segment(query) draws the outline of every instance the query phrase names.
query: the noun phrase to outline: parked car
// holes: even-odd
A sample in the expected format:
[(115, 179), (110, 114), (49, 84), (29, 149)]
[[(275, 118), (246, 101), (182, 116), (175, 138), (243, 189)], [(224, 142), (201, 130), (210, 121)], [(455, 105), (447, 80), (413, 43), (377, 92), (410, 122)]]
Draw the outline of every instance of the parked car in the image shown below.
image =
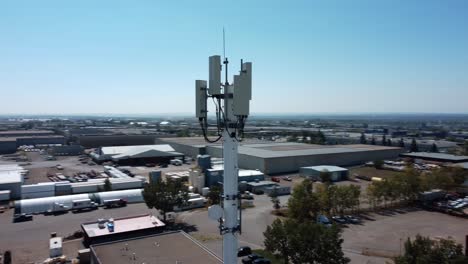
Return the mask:
[(360, 219), (354, 216), (350, 215), (347, 215), (343, 217), (350, 223), (355, 224), (356, 224), (360, 223)]
[(32, 221), (33, 219), (33, 215), (29, 214), (21, 213), (23, 214), (15, 214), (13, 218), (13, 221), (16, 222)]
[(168, 164), (164, 163), (159, 166), (161, 168), (167, 168), (168, 166)]
[(271, 181), (276, 182), (280, 183), (278, 182), (280, 182), (280, 178), (278, 177), (271, 177)]
[(317, 223), (322, 224), (327, 227), (331, 227), (332, 224), (330, 220), (324, 215), (319, 215), (317, 218)]
[(334, 216), (333, 215), (332, 220), (339, 224), (344, 224), (348, 223), (347, 219), (345, 217), (339, 216)]
[(284, 176), (283, 180), (288, 181), (292, 181), (292, 178), (289, 176), (285, 177)]
[(248, 255), (252, 254), (251, 248), (246, 246), (244, 247), (240, 247), (238, 250), (237, 256), (240, 257), (248, 256)]
[(105, 208), (110, 208), (123, 207), (127, 205), (127, 201), (123, 199), (112, 199), (110, 200), (105, 200), (103, 204)]
[(247, 191), (245, 193), (241, 194), (241, 199), (249, 200), (253, 200), (254, 198), (253, 194)]
[(271, 261), (269, 259), (265, 258), (259, 258), (255, 260), (252, 262), (255, 264), (271, 264)]
[(157, 165), (153, 163), (148, 163), (144, 165), (147, 167), (154, 167)]
[(61, 170), (65, 169), (63, 167), (63, 165), (62, 167), (59, 163), (57, 166), (56, 164), (56, 169)]
[(254, 260), (261, 258), (263, 257), (257, 254), (254, 253), (249, 255), (248, 256), (243, 258), (242, 261), (243, 264), (252, 264)]

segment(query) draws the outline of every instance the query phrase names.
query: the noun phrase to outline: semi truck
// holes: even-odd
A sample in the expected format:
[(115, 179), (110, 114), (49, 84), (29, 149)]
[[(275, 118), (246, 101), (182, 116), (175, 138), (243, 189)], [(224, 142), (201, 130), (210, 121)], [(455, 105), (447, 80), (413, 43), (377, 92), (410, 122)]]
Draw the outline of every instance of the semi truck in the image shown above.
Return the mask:
[(97, 208), (97, 204), (90, 199), (81, 199), (77, 200), (73, 200), (72, 206), (72, 210), (75, 211), (88, 210), (92, 210)]

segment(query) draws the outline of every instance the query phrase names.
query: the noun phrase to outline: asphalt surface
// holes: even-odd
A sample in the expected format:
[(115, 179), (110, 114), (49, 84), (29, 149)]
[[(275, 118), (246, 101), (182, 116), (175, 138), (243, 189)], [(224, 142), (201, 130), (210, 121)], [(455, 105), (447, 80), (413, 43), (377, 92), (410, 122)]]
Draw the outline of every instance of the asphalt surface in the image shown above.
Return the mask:
[(51, 232), (56, 232), (58, 236), (67, 236), (81, 229), (80, 225), (85, 222), (95, 221), (99, 218), (114, 218), (149, 213), (157, 215), (157, 211), (148, 209), (145, 204), (130, 204), (125, 207), (110, 209), (99, 208), (98, 210), (78, 213), (69, 212), (66, 214), (54, 216), (52, 215), (35, 215), (32, 221), (16, 223), (12, 223), (13, 215), (13, 210), (10, 210), (0, 215), (0, 251), (11, 250), (15, 261), (14, 263), (27, 263), (45, 260), (48, 256), (49, 238)]

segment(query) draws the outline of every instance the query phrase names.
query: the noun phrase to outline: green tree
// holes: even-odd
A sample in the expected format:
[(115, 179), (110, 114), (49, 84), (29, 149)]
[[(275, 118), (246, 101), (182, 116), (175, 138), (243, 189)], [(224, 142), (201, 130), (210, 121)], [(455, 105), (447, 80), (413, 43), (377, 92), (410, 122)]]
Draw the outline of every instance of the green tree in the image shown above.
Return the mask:
[(277, 219), (267, 229), (264, 233), (265, 239), (264, 243), (267, 251), (274, 254), (276, 253), (282, 257), (285, 263), (291, 262), (296, 264), (303, 263), (338, 264), (344, 264), (349, 263), (349, 259), (345, 257), (342, 248), (341, 230), (335, 226), (329, 228), (311, 221), (299, 221), (292, 219), (283, 220)]
[(399, 147), (404, 148), (405, 148), (405, 146), (404, 139), (402, 138), (400, 138), (399, 145)]
[(300, 221), (315, 221), (320, 210), (320, 206), (319, 201), (317, 195), (313, 191), (313, 183), (309, 179), (305, 179), (302, 183), (294, 187), (292, 194), (288, 201), (288, 213), (291, 218), (296, 219)]
[(393, 144), (391, 139), (387, 139), (387, 146), (392, 146)]
[(374, 135), (371, 139), (371, 145), (376, 145), (376, 141), (374, 137)]
[(212, 185), (208, 194), (208, 198), (209, 202), (211, 205), (217, 204), (221, 203), (220, 202), (221, 195), (223, 190), (222, 189), (219, 185)]
[(388, 145), (387, 144), (387, 142), (386, 135), (384, 135), (382, 136), (382, 140), (381, 144), (384, 146)]
[(414, 241), (408, 238), (404, 246), (405, 251), (403, 255), (395, 258), (395, 264), (443, 264), (468, 263), (468, 257), (463, 255), (463, 246), (452, 240), (442, 239), (438, 241), (432, 240), (430, 238), (417, 235)]
[(410, 152), (418, 152), (419, 150), (415, 137), (414, 139), (413, 137), (410, 148)]
[(332, 175), (329, 171), (325, 169), (326, 170), (321, 171), (319, 175), (322, 182), (326, 184), (330, 184), (332, 181)]
[(104, 190), (105, 192), (112, 191), (112, 185), (109, 178), (106, 178), (104, 182)]
[(280, 207), (280, 201), (278, 197), (278, 192), (276, 188), (273, 188), (272, 192), (269, 195), (269, 196), (271, 199), (272, 205), (273, 203), (273, 208), (276, 210), (280, 209), (281, 205)]
[(285, 220), (284, 222), (280, 219), (276, 219), (271, 225), (267, 227), (266, 231), (263, 233), (265, 238), (264, 242), (265, 248), (268, 252), (274, 253), (278, 252), (283, 259), (285, 264), (289, 263), (289, 257), (291, 253), (290, 240), (289, 242), (290, 237), (287, 233), (294, 232), (294, 226), (291, 226), (292, 221)]
[(11, 264), (12, 262), (12, 256), (11, 251), (7, 250), (8, 251), (5, 251), (3, 258), (4, 258), (3, 261), (4, 264)]
[(381, 160), (375, 160), (373, 163), (375, 168), (378, 169), (382, 169), (384, 164), (385, 163)]
[(160, 178), (156, 181), (145, 184), (142, 194), (146, 204), (148, 208), (153, 209), (157, 209), (163, 216), (164, 221), (166, 221), (166, 213), (174, 210), (174, 207), (181, 207), (187, 204), (188, 200), (188, 188), (179, 180), (174, 180), (164, 181)]
[(360, 139), (360, 143), (363, 144), (367, 144), (367, 140), (364, 133), (361, 133)]
[(431, 152), (437, 153), (438, 151), (439, 153), (437, 145), (434, 143), (433, 143), (431, 147)]

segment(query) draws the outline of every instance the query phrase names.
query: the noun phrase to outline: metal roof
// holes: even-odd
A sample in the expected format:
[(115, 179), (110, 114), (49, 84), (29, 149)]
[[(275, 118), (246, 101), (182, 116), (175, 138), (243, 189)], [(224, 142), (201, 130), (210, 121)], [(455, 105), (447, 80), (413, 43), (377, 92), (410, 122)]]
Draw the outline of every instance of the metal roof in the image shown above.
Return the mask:
[[(348, 145), (319, 145), (287, 142), (289, 143), (254, 144), (245, 144), (238, 147), (239, 154), (249, 155), (264, 158), (276, 158), (292, 156), (301, 156), (318, 155), (361, 152), (388, 150), (397, 150), (402, 149), (397, 147), (391, 147), (372, 145), (364, 145), (360, 144)], [(215, 148), (222, 148), (219, 146), (209, 146)]]
[(401, 154), (401, 156), (425, 159), (423, 158), (430, 159), (434, 159), (447, 161), (456, 162), (461, 162), (468, 161), (468, 156), (458, 156), (450, 154), (440, 153), (420, 152), (410, 152), (412, 153), (407, 153)]
[(162, 144), (160, 145), (150, 145), (128, 146), (124, 146), (106, 147), (102, 147), (101, 150), (102, 155), (115, 155), (122, 154), (128, 152), (137, 152), (140, 150), (155, 150), (165, 152), (173, 152), (175, 151), (170, 145), (166, 144)]
[(323, 165), (319, 165), (321, 166), (313, 166), (305, 167), (301, 167), (301, 169), (311, 169), (317, 171), (319, 171), (324, 172), (322, 171), (335, 172), (348, 171), (348, 169), (337, 166)]
[(0, 184), (17, 183), (22, 183), (23, 181), (23, 177), (20, 171), (0, 171)]
[(113, 156), (112, 157), (113, 160), (115, 160), (133, 158), (141, 158), (160, 157), (167, 157), (184, 156), (182, 155), (184, 154), (173, 151), (163, 152), (165, 151), (160, 151), (153, 149), (134, 149), (127, 152)]

